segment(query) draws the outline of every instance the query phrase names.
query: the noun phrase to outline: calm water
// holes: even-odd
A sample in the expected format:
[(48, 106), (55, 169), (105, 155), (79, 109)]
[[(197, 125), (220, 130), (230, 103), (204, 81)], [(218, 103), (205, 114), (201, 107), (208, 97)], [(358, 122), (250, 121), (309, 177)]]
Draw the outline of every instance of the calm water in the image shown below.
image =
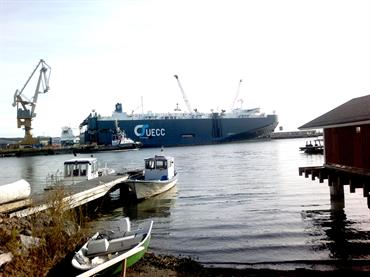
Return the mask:
[[(322, 184), (298, 175), (298, 166), (323, 165), (323, 155), (308, 156), (299, 152), (298, 148), (306, 143), (303, 139), (250, 142), (221, 145), (173, 148), (166, 148), (164, 153), (175, 157), (179, 180), (176, 188), (164, 194), (137, 204), (124, 205), (102, 214), (92, 225), (98, 229), (116, 225), (123, 216), (129, 216), (134, 223), (149, 219), (155, 220), (150, 248), (153, 252), (159, 253), (189, 256), (203, 263), (230, 266), (255, 266), (286, 267), (312, 263), (319, 264), (334, 260), (360, 259), (365, 260), (370, 258), (370, 214), (361, 190), (357, 190), (355, 194), (349, 194), (349, 187), (345, 188), (345, 209), (330, 204), (329, 190), (326, 182)], [(1, 183), (6, 183), (23, 177), (31, 183), (34, 192), (42, 191), (47, 173), (56, 171), (70, 155), (0, 159)], [(106, 163), (117, 170), (142, 168), (144, 158), (158, 153), (158, 149), (143, 149), (138, 151), (101, 153), (95, 155), (101, 162), (102, 167)]]

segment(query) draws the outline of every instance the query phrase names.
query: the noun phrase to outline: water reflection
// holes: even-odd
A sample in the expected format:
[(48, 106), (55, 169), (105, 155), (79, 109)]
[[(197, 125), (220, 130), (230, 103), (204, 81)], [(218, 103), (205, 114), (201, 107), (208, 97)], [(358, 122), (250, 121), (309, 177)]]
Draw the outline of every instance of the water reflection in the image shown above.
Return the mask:
[(342, 209), (330, 209), (328, 210), (311, 210), (303, 211), (302, 214), (303, 219), (307, 225), (306, 231), (310, 237), (310, 244), (313, 245), (314, 251), (328, 250), (330, 258), (343, 260), (358, 259), (366, 259), (370, 257), (370, 249), (368, 246), (368, 241), (370, 238), (370, 232), (359, 230), (356, 222), (347, 219), (346, 212)]
[(124, 211), (126, 215), (133, 219), (140, 220), (150, 218), (169, 217), (171, 214), (171, 209), (175, 204), (177, 196), (177, 188), (176, 186), (163, 193), (135, 204), (136, 203), (132, 203), (124, 206)]
[(122, 217), (129, 217), (131, 221), (139, 221), (149, 219), (155, 219), (158, 221), (159, 218), (167, 218), (171, 216), (171, 209), (174, 207), (178, 194), (176, 186), (161, 194), (139, 202), (129, 198), (120, 199), (119, 190), (111, 193), (101, 206), (100, 213), (96, 219), (97, 226), (94, 224), (96, 228), (110, 228), (116, 225)]

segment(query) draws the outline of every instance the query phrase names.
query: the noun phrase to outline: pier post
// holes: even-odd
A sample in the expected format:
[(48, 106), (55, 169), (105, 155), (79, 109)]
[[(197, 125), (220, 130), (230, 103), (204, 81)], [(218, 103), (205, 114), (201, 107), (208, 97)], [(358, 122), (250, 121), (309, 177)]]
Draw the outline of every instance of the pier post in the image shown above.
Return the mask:
[(368, 197), (369, 195), (369, 187), (367, 183), (364, 183), (363, 186), (363, 195), (364, 197)]
[(352, 179), (350, 179), (349, 184), (350, 189), (350, 193), (355, 193), (356, 185), (356, 180)]
[(129, 188), (127, 184), (123, 183), (119, 185), (121, 186), (119, 188), (120, 192), (120, 199), (123, 200), (127, 199), (129, 192)]
[(344, 192), (343, 185), (341, 182), (341, 177), (338, 176), (335, 181), (334, 177), (333, 179), (333, 176), (329, 176), (329, 182), (330, 194), (331, 200), (343, 200), (344, 202)]

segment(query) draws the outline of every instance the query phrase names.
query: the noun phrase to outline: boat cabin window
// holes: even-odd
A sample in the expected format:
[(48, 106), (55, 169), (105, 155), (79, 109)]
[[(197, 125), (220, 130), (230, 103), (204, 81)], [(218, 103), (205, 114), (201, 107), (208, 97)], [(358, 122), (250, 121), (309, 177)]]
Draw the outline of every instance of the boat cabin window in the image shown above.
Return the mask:
[(146, 160), (145, 163), (145, 168), (148, 169), (155, 169), (155, 161), (151, 159), (150, 160)]
[(70, 177), (72, 174), (72, 169), (70, 165), (65, 165), (64, 170), (64, 176), (66, 177)]
[(86, 176), (88, 171), (88, 164), (66, 164), (65, 167), (64, 177), (81, 176)]
[(88, 164), (82, 164), (80, 168), (80, 176), (86, 176), (87, 174), (87, 172)]
[(167, 169), (167, 161), (165, 160), (157, 160), (156, 163), (156, 168), (159, 169)]

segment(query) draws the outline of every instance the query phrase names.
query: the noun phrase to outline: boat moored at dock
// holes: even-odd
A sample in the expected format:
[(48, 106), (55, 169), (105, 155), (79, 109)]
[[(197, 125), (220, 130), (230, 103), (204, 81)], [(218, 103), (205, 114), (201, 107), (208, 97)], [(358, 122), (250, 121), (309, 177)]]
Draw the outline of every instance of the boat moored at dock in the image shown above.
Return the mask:
[(97, 158), (93, 157), (88, 157), (84, 158), (75, 158), (64, 161), (64, 168), (62, 173), (59, 169), (55, 174), (49, 174), (46, 181), (47, 185), (46, 190), (52, 189), (57, 185), (69, 185), (78, 183), (83, 181), (97, 178), (103, 176), (115, 173), (115, 170), (111, 169), (106, 166), (103, 168), (99, 168)]
[(153, 196), (164, 192), (170, 189), (176, 185), (177, 181), (177, 172), (175, 171), (174, 158), (172, 157), (155, 155), (154, 157), (149, 158), (145, 159), (145, 168), (143, 172), (137, 174), (130, 177), (127, 182), (130, 188), (135, 194), (137, 200), (149, 198)]

